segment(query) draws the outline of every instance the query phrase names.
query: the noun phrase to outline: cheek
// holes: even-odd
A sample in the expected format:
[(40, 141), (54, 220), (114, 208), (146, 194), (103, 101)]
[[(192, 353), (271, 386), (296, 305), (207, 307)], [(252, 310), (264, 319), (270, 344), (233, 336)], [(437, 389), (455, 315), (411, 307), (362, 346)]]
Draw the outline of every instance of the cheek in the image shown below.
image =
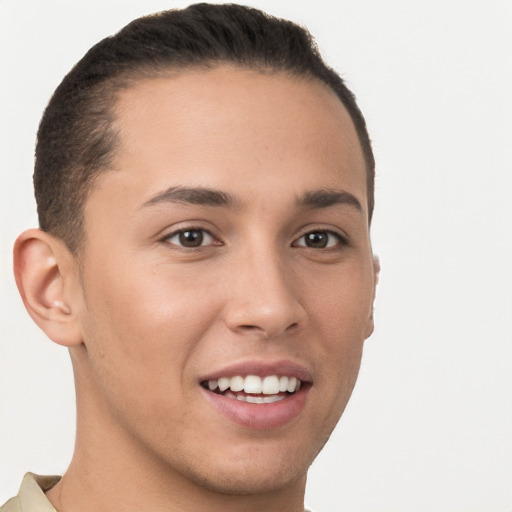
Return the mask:
[(94, 387), (88, 398), (104, 409), (127, 431), (146, 436), (148, 444), (153, 439), (167, 442), (169, 425), (189, 424), (186, 403), (194, 398), (190, 396), (191, 380), (187, 372), (189, 364), (199, 346), (210, 319), (205, 307), (197, 297), (193, 301), (190, 293), (184, 294), (180, 283), (169, 283), (161, 278), (157, 279), (147, 275), (145, 279), (123, 279), (124, 272), (113, 273), (96, 282), (102, 285), (90, 286), (87, 291), (87, 312), (84, 325), (84, 337), (87, 350), (87, 362), (88, 382), (92, 382)]
[(315, 293), (310, 293), (308, 301), (312, 319), (320, 331), (322, 338), (335, 353), (349, 351), (359, 345), (364, 341), (372, 314), (373, 298), (373, 282), (371, 278), (371, 271), (367, 270), (365, 265), (359, 271), (347, 272), (342, 272), (337, 276), (328, 276), (322, 280), (316, 279)]
[[(127, 350), (131, 342), (141, 346), (144, 352), (164, 347), (173, 339), (196, 327), (200, 328), (196, 319), (205, 317), (205, 293), (197, 293), (197, 283), (185, 276), (159, 269), (144, 272), (125, 266), (118, 266), (113, 270), (112, 266), (95, 279), (86, 289), (89, 308), (88, 314), (92, 317), (100, 319), (107, 324), (111, 336), (122, 341)], [(198, 314), (198, 309), (202, 311), (202, 315)], [(139, 339), (141, 343), (135, 343)]]
[(140, 396), (149, 401), (157, 401), (162, 393), (168, 394), (170, 388), (182, 385), (185, 378), (183, 372), (212, 321), (213, 311), (212, 301), (206, 301), (207, 294), (192, 293), (193, 287), (182, 279), (151, 272), (144, 275), (124, 266), (119, 265), (110, 271), (105, 271), (86, 288), (87, 308), (84, 326), (84, 340), (90, 356), (91, 367), (107, 385), (116, 380), (116, 388), (126, 387), (132, 400)]
[(326, 423), (332, 423), (338, 420), (350, 396), (358, 375), (364, 342), (371, 319), (373, 292), (372, 282), (368, 278), (369, 272), (355, 272), (350, 276), (345, 275), (326, 281), (323, 288), (317, 287), (318, 292), (310, 295), (310, 308), (312, 325), (316, 334), (319, 353), (318, 359), (322, 363), (318, 376), (319, 389), (323, 390), (332, 407), (326, 407), (327, 415)]

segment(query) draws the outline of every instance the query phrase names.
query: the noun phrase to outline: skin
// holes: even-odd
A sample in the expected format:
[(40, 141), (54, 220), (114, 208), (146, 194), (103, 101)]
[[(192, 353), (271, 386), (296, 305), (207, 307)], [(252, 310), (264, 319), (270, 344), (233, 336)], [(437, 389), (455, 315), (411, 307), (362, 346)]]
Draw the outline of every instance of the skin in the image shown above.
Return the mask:
[[(29, 312), (54, 341), (70, 347), (76, 380), (78, 416), (76, 449), (72, 463), (60, 483), (47, 494), (59, 512), (111, 509), (185, 511), (275, 510), (295, 512), (302, 510), (307, 469), (333, 430), (348, 401), (358, 373), (363, 343), (373, 330), (372, 309), (377, 274), (369, 238), (364, 162), (352, 121), (334, 93), (320, 83), (300, 78), (224, 66), (143, 81), (121, 93), (116, 109), (121, 143), (112, 170), (101, 175), (85, 204), (85, 245), (78, 263), (59, 240), (34, 229), (20, 236), (15, 251), (17, 281)], [(202, 377), (236, 363), (253, 362), (270, 363), (286, 360), (305, 368), (311, 381), (304, 407), (292, 420), (276, 428), (248, 428), (228, 419), (208, 402), (199, 383)], [(208, 188), (231, 196), (230, 205), (196, 204), (161, 196), (169, 187)], [(316, 190), (343, 191), (330, 206), (309, 203), (303, 199)], [(180, 246), (179, 230), (187, 228), (203, 234), (203, 245), (193, 248)], [(314, 232), (328, 242), (326, 247), (309, 247), (305, 235)]]

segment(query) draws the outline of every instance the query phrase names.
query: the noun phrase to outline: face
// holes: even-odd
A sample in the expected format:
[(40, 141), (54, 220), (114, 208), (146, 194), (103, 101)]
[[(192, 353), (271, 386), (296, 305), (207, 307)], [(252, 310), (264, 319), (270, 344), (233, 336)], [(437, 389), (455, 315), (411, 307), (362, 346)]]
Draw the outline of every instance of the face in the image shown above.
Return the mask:
[(86, 383), (87, 393), (79, 394), (79, 407), (98, 414), (104, 432), (121, 441), (177, 477), (223, 492), (251, 493), (274, 489), (304, 480), (306, 470), (331, 433), (347, 403), (358, 373), (363, 341), (371, 333), (374, 274), (368, 228), (364, 162), (354, 128), (344, 107), (331, 91), (319, 83), (285, 75), (223, 67), (144, 81), (121, 94), (116, 110), (120, 142), (113, 170), (102, 175), (89, 197), (85, 208), (86, 242), (81, 263), (82, 300), (78, 315), (85, 345), (76, 369)]

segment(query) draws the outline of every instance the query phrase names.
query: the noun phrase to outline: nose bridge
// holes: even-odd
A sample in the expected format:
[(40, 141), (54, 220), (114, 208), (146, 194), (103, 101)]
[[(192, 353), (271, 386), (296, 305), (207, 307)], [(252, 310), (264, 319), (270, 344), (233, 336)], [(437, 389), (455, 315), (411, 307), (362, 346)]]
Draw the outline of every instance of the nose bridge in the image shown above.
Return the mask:
[(256, 244), (249, 247), (239, 255), (234, 274), (233, 292), (231, 296), (226, 319), (230, 328), (234, 330), (255, 331), (266, 337), (276, 336), (303, 323), (305, 316), (305, 312), (296, 293), (290, 268), (286, 266), (282, 256), (274, 246)]

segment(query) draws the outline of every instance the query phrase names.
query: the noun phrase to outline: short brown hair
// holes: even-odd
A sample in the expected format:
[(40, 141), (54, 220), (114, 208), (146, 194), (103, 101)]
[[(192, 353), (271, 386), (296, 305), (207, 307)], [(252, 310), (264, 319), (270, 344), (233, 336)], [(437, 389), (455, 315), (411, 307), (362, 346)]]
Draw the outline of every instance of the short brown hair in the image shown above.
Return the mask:
[(94, 180), (112, 164), (118, 140), (113, 126), (116, 92), (145, 76), (155, 76), (171, 69), (209, 68), (216, 65), (227, 63), (250, 68), (289, 73), (296, 76), (317, 79), (332, 89), (349, 112), (357, 133), (366, 164), (369, 220), (373, 213), (375, 162), (364, 118), (356, 103), (354, 96), (337, 73), (325, 64), (312, 37), (307, 30), (289, 21), (270, 16), (256, 9), (233, 4), (213, 5), (202, 3), (183, 9), (165, 11), (135, 20), (113, 36), (106, 38), (93, 47), (72, 69), (57, 88), (46, 109), (39, 127), (37, 140), (34, 181), (40, 228), (62, 238), (72, 252), (76, 252), (83, 239), (83, 207)]

